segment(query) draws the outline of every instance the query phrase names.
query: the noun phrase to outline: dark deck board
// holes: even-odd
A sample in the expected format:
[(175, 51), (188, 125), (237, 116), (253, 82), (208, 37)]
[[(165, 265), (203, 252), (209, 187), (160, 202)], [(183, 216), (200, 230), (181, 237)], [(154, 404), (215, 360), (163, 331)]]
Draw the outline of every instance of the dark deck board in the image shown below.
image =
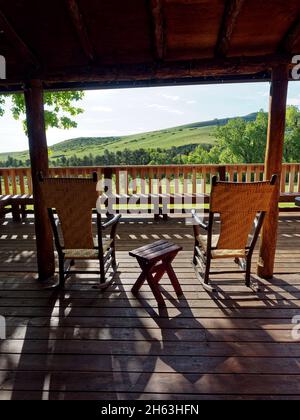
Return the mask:
[[(149, 399), (153, 400), (166, 399), (300, 399), (300, 344), (292, 339), (292, 317), (300, 314), (300, 214), (282, 216), (280, 221), (275, 276), (272, 282), (260, 280), (260, 292), (255, 294), (244, 287), (242, 274), (217, 274), (212, 277), (220, 289), (219, 295), (213, 298), (204, 291), (195, 276), (191, 263), (193, 243), (191, 227), (175, 218), (167, 222), (154, 222), (150, 219), (139, 221), (135, 220), (121, 224), (118, 235), (118, 253), (120, 277), (111, 289), (102, 294), (92, 288), (98, 278), (93, 274), (79, 275), (69, 281), (65, 295), (46, 290), (36, 279), (36, 261), (34, 243), (34, 226), (30, 220), (20, 225), (14, 224), (8, 219), (0, 227), (0, 314), (7, 317), (7, 341), (0, 341), (0, 399)], [(184, 297), (178, 300), (167, 278), (161, 281), (168, 308), (160, 312), (148, 286), (143, 286), (139, 301), (130, 292), (140, 271), (137, 262), (128, 256), (128, 251), (158, 240), (166, 240), (178, 243), (183, 249), (173, 264), (184, 292)], [(227, 268), (237, 269), (231, 262), (219, 261), (214, 264), (217, 271)], [(88, 263), (89, 270), (96, 269), (96, 262)], [(80, 267), (86, 267), (86, 263), (80, 263)]]

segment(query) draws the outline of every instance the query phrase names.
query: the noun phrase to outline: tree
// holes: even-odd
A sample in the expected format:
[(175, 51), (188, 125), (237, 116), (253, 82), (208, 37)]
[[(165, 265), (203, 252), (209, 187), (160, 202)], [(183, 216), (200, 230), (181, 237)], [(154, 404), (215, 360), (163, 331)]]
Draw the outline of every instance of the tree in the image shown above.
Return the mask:
[(198, 146), (195, 150), (195, 151), (186, 156), (184, 156), (183, 160), (184, 164), (207, 164), (211, 163), (210, 158), (209, 152), (202, 147), (203, 146)]
[(300, 112), (297, 106), (289, 106), (287, 110), (286, 123), (286, 132), (284, 148), (284, 160), (288, 163), (294, 163), (300, 161)]
[(248, 122), (241, 118), (231, 120), (224, 126), (219, 127), (216, 129), (215, 136), (217, 139), (217, 144), (209, 154), (219, 156), (219, 163), (260, 163), (264, 161), (266, 145), (268, 122), (268, 114), (261, 110), (258, 114), (255, 121)]
[[(84, 92), (80, 91), (72, 91), (70, 92), (47, 92), (44, 94), (45, 110), (45, 119), (46, 129), (51, 128), (67, 129), (76, 128), (77, 124), (74, 118), (85, 111), (82, 108), (75, 106), (75, 103), (81, 101), (84, 97)], [(4, 94), (0, 96), (0, 116), (3, 116), (5, 112), (5, 106), (9, 98), (11, 98), (12, 104), (10, 109), (14, 119), (17, 120), (22, 120), (24, 129), (27, 134), (27, 128), (25, 115), (26, 115), (25, 99), (23, 94), (14, 94), (12, 95)]]

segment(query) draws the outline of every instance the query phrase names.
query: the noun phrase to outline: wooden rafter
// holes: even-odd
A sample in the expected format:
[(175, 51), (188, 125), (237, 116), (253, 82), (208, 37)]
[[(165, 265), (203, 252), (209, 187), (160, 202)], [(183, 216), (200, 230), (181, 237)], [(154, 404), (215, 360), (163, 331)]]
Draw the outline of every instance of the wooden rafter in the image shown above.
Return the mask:
[(151, 16), (153, 32), (153, 40), (155, 59), (159, 61), (163, 61), (165, 54), (165, 32), (164, 23), (163, 8), (161, 0), (150, 0)]
[(288, 53), (292, 53), (294, 50), (295, 45), (300, 42), (300, 15), (297, 20), (294, 23), (289, 29), (287, 33), (285, 35), (283, 40), (280, 45), (280, 50), (281, 50)]
[(41, 67), (39, 61), (21, 37), (16, 31), (12, 25), (8, 20), (2, 11), (0, 9), (0, 27), (4, 33), (6, 37), (13, 46), (18, 54), (29, 64), (33, 65), (37, 68)]
[(71, 18), (76, 31), (82, 48), (85, 54), (91, 62), (95, 60), (95, 53), (94, 48), (90, 39), (87, 28), (84, 21), (83, 17), (78, 5), (77, 0), (66, 0), (67, 5), (69, 12)]
[(230, 46), (233, 32), (236, 26), (239, 15), (246, 0), (227, 0), (226, 3), (224, 14), (215, 53), (216, 57), (226, 57), (228, 53)]

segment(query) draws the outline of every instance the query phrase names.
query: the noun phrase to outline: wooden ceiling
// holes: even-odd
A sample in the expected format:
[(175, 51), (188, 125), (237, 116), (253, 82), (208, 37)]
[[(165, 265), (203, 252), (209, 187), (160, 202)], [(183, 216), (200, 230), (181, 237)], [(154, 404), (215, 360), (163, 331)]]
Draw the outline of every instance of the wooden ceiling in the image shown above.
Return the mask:
[(42, 0), (0, 0), (0, 52), (7, 60), (7, 80), (0, 80), (0, 91), (19, 90), (28, 79), (37, 78), (44, 80), (47, 89), (132, 86), (179, 83), (186, 83), (269, 79), (271, 67), (282, 62), (290, 62), (293, 54), (300, 53), (300, 0)]

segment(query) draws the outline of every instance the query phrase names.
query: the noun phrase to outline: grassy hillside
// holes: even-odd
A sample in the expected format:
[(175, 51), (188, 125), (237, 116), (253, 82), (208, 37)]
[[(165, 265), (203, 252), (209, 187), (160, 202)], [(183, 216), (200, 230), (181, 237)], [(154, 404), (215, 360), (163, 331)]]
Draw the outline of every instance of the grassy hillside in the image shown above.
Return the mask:
[[(105, 150), (112, 152), (122, 151), (125, 149), (134, 150), (142, 148), (145, 149), (154, 149), (156, 148), (169, 149), (174, 146), (178, 147), (188, 145), (213, 144), (215, 140), (213, 135), (215, 128), (219, 125), (225, 125), (230, 119), (222, 119), (196, 123), (177, 127), (153, 132), (122, 137), (94, 138), (80, 138), (72, 139), (56, 144), (50, 148), (50, 159), (54, 160), (64, 156), (68, 158), (74, 155), (81, 157), (89, 154), (96, 155), (103, 155)], [(17, 152), (0, 154), (0, 161), (5, 161), (10, 156), (16, 159), (24, 161), (28, 160), (28, 152)], [(249, 120), (254, 120), (257, 114), (251, 114), (243, 118)]]

